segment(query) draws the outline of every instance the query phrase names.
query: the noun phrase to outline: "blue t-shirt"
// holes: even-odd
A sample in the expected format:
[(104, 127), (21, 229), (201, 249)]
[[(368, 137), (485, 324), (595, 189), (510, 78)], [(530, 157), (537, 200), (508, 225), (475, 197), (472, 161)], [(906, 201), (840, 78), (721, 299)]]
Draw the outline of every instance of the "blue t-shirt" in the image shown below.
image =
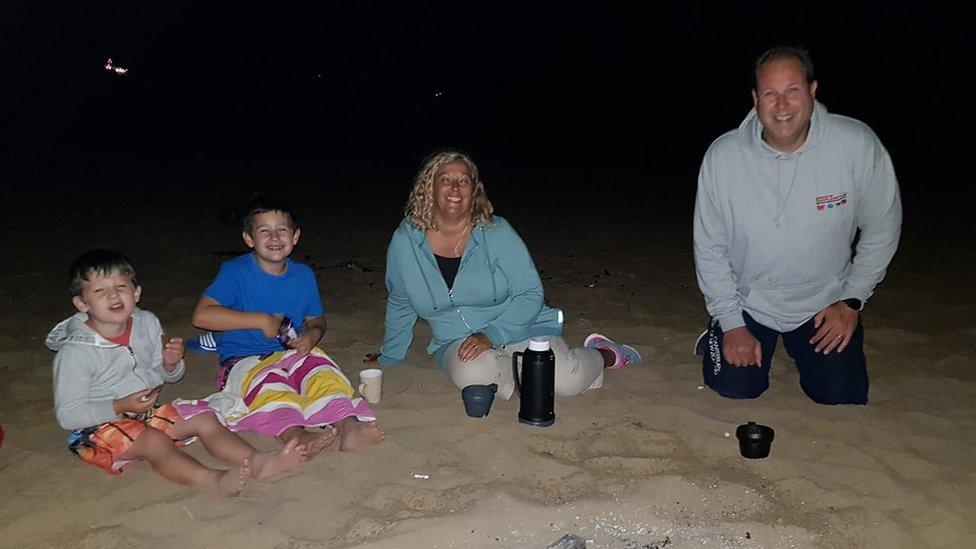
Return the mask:
[[(203, 294), (217, 301), (221, 306), (244, 312), (260, 312), (290, 317), (298, 334), (302, 332), (304, 318), (323, 316), (323, 308), (314, 273), (309, 267), (296, 261), (288, 260), (286, 272), (281, 275), (270, 275), (261, 269), (251, 252), (223, 263), (216, 278)], [(230, 357), (260, 355), (282, 350), (282, 347), (276, 338), (266, 338), (259, 329), (225, 330), (217, 346), (221, 363)]]

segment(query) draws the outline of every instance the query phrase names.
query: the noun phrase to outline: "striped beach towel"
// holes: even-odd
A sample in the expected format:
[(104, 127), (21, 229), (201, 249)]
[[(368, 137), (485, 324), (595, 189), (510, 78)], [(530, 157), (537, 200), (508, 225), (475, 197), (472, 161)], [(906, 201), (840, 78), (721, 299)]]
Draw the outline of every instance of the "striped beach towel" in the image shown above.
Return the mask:
[(345, 418), (355, 416), (361, 421), (372, 421), (376, 417), (363, 398), (355, 398), (355, 392), (349, 381), (330, 357), (317, 347), (310, 354), (300, 358), (293, 349), (262, 356), (244, 357), (233, 366), (223, 390), (206, 398), (197, 400), (178, 400), (174, 402), (181, 416), (187, 418), (203, 412), (213, 411), (231, 431), (249, 431), (275, 436), (292, 426), (316, 427), (335, 423)]

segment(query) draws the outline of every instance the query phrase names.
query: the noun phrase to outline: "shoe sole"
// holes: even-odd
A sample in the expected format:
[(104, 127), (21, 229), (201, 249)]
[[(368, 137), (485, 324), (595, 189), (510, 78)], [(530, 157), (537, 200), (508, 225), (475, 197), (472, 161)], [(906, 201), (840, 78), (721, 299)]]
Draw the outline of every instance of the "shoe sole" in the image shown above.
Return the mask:
[(589, 347), (589, 345), (594, 339), (601, 338), (620, 348), (629, 350), (631, 352), (636, 356), (636, 361), (614, 367), (615, 366), (607, 367), (610, 369), (619, 369), (631, 364), (636, 364), (642, 362), (642, 358), (639, 352), (631, 346), (617, 343), (602, 334), (594, 333), (588, 336), (584, 341), (584, 347)]

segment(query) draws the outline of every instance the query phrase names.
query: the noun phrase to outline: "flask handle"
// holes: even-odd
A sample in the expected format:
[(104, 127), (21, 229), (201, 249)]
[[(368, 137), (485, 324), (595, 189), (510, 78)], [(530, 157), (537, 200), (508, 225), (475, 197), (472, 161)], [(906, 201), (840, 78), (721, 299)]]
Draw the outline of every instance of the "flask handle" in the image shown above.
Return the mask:
[(515, 385), (515, 391), (521, 396), (521, 389), (520, 378), (518, 368), (518, 356), (524, 356), (524, 352), (519, 351), (513, 353), (512, 358), (512, 367), (513, 377)]

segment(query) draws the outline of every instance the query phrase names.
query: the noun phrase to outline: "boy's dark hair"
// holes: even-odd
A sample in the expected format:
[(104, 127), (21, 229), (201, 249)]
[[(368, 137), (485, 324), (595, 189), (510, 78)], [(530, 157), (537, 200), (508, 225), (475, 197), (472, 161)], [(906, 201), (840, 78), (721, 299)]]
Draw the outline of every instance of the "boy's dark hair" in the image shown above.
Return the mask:
[(754, 67), (754, 89), (758, 91), (758, 78), (760, 70), (765, 64), (775, 60), (786, 59), (792, 59), (797, 62), (804, 73), (808, 85), (816, 79), (811, 56), (807, 50), (801, 47), (779, 45), (766, 50), (762, 55), (757, 58)]
[(242, 227), (245, 232), (251, 233), (254, 218), (264, 213), (271, 212), (280, 212), (288, 217), (291, 223), (293, 229), (298, 229), (298, 224), (294, 211), (289, 203), (283, 199), (279, 197), (267, 194), (257, 194), (246, 204), (242, 218)]
[(130, 278), (134, 286), (138, 286), (136, 274), (131, 262), (124, 256), (116, 251), (105, 249), (96, 249), (85, 252), (73, 261), (68, 272), (69, 288), (73, 296), (81, 296), (85, 282), (89, 280), (93, 273), (107, 276), (115, 272)]

